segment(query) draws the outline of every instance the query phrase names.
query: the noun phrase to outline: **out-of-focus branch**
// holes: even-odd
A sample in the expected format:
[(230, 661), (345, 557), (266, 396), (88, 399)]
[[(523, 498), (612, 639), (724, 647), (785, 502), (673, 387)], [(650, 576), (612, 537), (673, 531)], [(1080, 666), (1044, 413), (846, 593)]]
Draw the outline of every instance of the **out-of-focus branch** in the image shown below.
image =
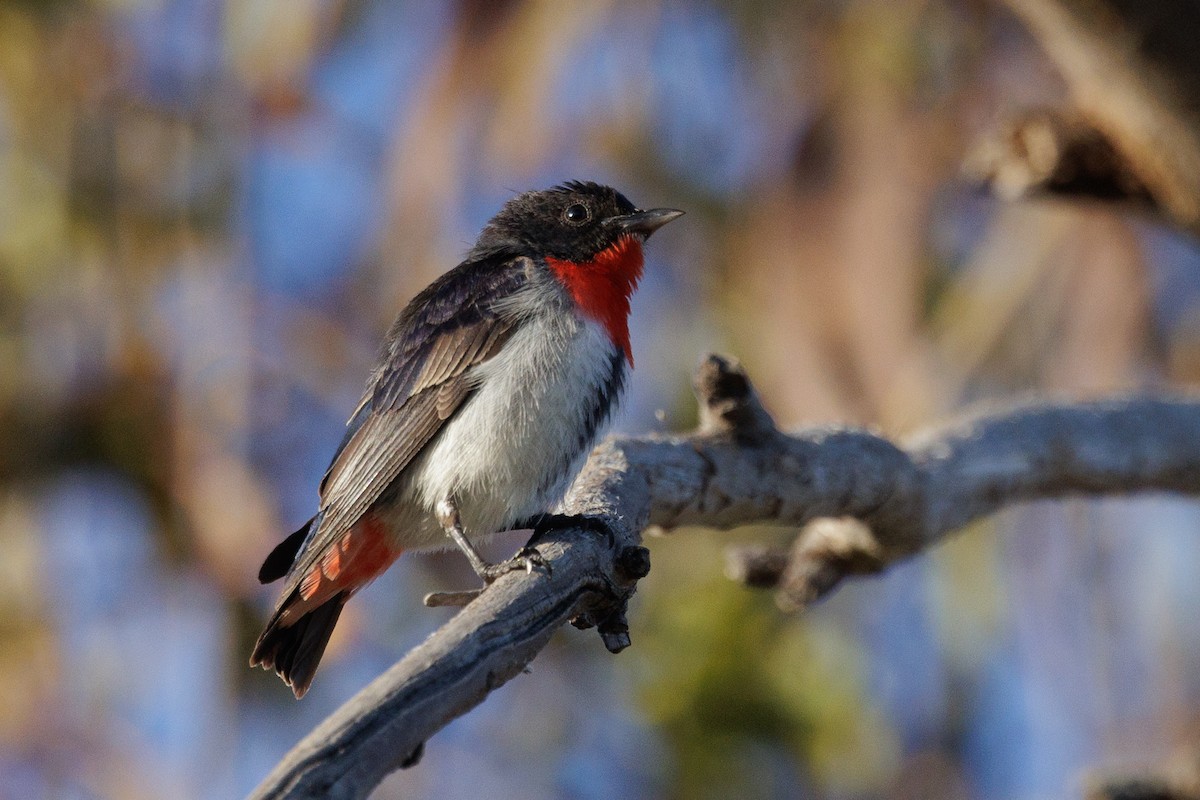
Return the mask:
[(1200, 401), (1134, 400), (1102, 404), (1031, 407), (943, 426), (900, 446), (864, 429), (819, 428), (788, 436), (778, 432), (740, 368), (714, 355), (703, 364), (695, 381), (702, 423), (692, 435), (611, 440), (597, 449), (572, 489), (563, 511), (605, 520), (613, 540), (581, 528), (553, 531), (535, 542), (554, 571), (508, 574), (486, 589), (460, 613), (318, 727), (289, 753), (252, 796), (259, 798), (363, 798), (387, 774), (418, 759), (425, 740), (521, 671), (564, 622), (598, 629), (607, 647), (615, 653), (629, 644), (625, 605), (649, 567), (648, 552), (640, 546), (640, 533), (649, 525), (728, 528), (758, 521), (803, 528), (791, 551), (734, 555), (734, 573), (755, 585), (778, 586), (783, 604), (797, 608), (827, 593), (846, 575), (876, 572), (933, 544), (970, 521), (1014, 502), (1077, 493), (1105, 494), (1152, 490), (1200, 493)]
[(1071, 92), (1073, 108), (1022, 115), (974, 155), (968, 170), (1005, 194), (1046, 193), (1106, 199), (1151, 197), (1152, 205), (1173, 224), (1200, 234), (1200, 54), (1193, 45), (1193, 33), (1200, 24), (1200, 7), (1188, 0), (1001, 0), (1031, 32), (1063, 76)]
[(1047, 195), (1071, 198), (1112, 201), (1127, 200), (1157, 208), (1153, 195), (1143, 183), (1134, 166), (1112, 141), (1087, 118), (1075, 111), (1038, 108), (1023, 111), (1010, 118), (988, 137), (975, 145), (965, 161), (963, 170), (967, 179), (986, 186), (1002, 198), (1011, 200)]
[(1156, 763), (1133, 766), (1126, 764), (1117, 768), (1111, 766), (1090, 768), (1085, 774), (1082, 797), (1086, 800), (1200, 800), (1200, 750), (1194, 736), (1186, 735), (1176, 740), (1170, 756)]
[(1157, 777), (1114, 779), (1089, 787), (1084, 800), (1197, 800), (1199, 796), (1192, 790), (1182, 788)]

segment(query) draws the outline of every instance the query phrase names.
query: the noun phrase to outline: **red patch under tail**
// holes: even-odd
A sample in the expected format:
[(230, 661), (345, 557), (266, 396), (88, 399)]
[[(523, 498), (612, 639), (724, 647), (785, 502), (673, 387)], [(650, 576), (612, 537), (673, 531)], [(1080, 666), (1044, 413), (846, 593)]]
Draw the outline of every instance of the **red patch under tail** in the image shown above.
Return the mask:
[(275, 670), (299, 698), (307, 691), (344, 605), (353, 594), (387, 569), (402, 551), (391, 545), (384, 528), (374, 516), (367, 516), (336, 540), (328, 545), (313, 565), (284, 597), (259, 638), (251, 658), (251, 665)]

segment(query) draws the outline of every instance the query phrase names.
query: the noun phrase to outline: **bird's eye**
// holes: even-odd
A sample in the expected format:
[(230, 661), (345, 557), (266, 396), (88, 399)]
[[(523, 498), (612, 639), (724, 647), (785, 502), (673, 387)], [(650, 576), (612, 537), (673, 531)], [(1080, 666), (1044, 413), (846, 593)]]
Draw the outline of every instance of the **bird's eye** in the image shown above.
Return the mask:
[(590, 212), (587, 206), (581, 203), (576, 203), (567, 207), (564, 213), (564, 219), (573, 224), (580, 224), (586, 222), (590, 217)]

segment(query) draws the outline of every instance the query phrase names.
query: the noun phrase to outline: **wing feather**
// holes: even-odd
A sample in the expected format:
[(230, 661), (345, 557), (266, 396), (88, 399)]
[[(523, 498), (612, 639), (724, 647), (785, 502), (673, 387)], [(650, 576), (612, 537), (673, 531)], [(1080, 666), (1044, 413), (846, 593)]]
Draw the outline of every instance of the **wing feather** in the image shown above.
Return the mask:
[(411, 460), (417, 455), (444, 424), (444, 418), (439, 416), (437, 405), (439, 389), (432, 387), (413, 397), (399, 409), (370, 415), (338, 460), (338, 469), (330, 473), (321, 506), (324, 516), (318, 537), (331, 541), (354, 524)]
[(472, 369), (495, 355), (512, 334), (518, 322), (495, 311), (494, 301), (520, 290), (528, 282), (526, 259), (494, 256), (484, 261), (465, 262), (439, 279), (410, 303), (391, 328), (382, 358), (363, 399), (348, 425), (347, 433), (320, 485), (320, 523), (310, 533), (289, 573), (289, 580), (297, 581), (338, 537), (356, 523), (433, 439), (473, 391)]
[(446, 381), (438, 387), (435, 402), (436, 412), (440, 420), (446, 420), (453, 414), (473, 389), (472, 382), (464, 375), (458, 378)]

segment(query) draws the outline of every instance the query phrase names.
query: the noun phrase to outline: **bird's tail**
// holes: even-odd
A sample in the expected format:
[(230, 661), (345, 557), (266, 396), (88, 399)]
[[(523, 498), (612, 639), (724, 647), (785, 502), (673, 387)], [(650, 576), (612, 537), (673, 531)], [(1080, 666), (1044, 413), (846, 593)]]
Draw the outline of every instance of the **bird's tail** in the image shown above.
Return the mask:
[(252, 666), (261, 666), (265, 669), (273, 669), (292, 689), (297, 699), (307, 692), (343, 607), (351, 594), (347, 591), (339, 592), (323, 603), (293, 621), (284, 622), (285, 614), (302, 601), (298, 588), (279, 606), (256, 643), (250, 662)]
[[(289, 576), (289, 585), (256, 645), (250, 660), (251, 665), (275, 670), (299, 698), (307, 691), (344, 605), (352, 595), (384, 571), (402, 552), (392, 544), (385, 526), (375, 515), (368, 513), (343, 534), (324, 542), (310, 541), (320, 528), (321, 516), (316, 517), (277, 546), (263, 563), (258, 576), (263, 583)], [(306, 547), (313, 551), (306, 556), (301, 553)]]

